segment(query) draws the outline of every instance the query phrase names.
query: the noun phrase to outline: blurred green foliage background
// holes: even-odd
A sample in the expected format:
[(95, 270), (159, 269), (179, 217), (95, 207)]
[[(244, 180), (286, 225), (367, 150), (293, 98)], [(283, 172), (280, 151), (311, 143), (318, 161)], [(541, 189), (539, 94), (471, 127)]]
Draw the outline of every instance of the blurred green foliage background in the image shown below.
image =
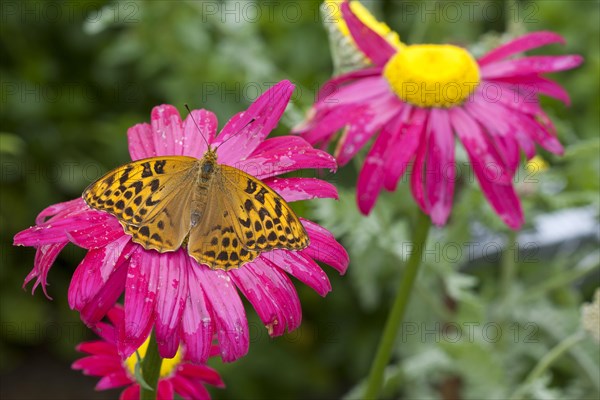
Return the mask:
[[(126, 128), (149, 119), (151, 107), (163, 103), (209, 109), (217, 113), (221, 125), (277, 80), (290, 79), (298, 86), (293, 102), (277, 132), (284, 133), (301, 120), (317, 89), (333, 73), (327, 38), (319, 17), (319, 1), (181, 1), (117, 2), (76, 0), (67, 2), (3, 1), (1, 5), (0, 69), (1, 75), (0, 192), (0, 367), (1, 398), (115, 398), (119, 392), (92, 393), (96, 379), (83, 377), (68, 367), (78, 355), (73, 348), (80, 340), (93, 338), (67, 304), (66, 295), (71, 274), (83, 255), (82, 250), (67, 246), (49, 274), (51, 302), (39, 290), (32, 296), (20, 286), (33, 264), (33, 249), (12, 247), (13, 234), (33, 224), (36, 214), (50, 204), (78, 197), (84, 188), (104, 172), (127, 161)], [(525, 205), (528, 224), (523, 235), (511, 234), (490, 210), (473, 180), (462, 181), (449, 226), (434, 232), (410, 309), (384, 388), (389, 398), (507, 398), (523, 381), (542, 356), (579, 328), (579, 308), (599, 284), (598, 219), (600, 170), (599, 113), (600, 62), (598, 1), (564, 1), (522, 2), (482, 1), (463, 2), (365, 1), (366, 6), (398, 32), (404, 42), (458, 43), (478, 54), (516, 34), (537, 30), (554, 30), (566, 38), (567, 46), (553, 46), (538, 52), (549, 54), (579, 53), (586, 58), (581, 68), (552, 76), (571, 93), (571, 108), (545, 97), (542, 102), (558, 127), (558, 133), (567, 150), (563, 158), (540, 152), (551, 167), (546, 171), (523, 171), (514, 179)], [(340, 186), (340, 202), (316, 201), (299, 207), (300, 213), (334, 231), (349, 250), (352, 262), (347, 276), (341, 277), (328, 268), (333, 290), (324, 300), (303, 285), (297, 284), (303, 308), (303, 326), (282, 338), (270, 339), (251, 307), (248, 312), (252, 342), (248, 356), (232, 364), (211, 363), (221, 371), (228, 388), (211, 391), (215, 398), (332, 398), (359, 393), (356, 386), (366, 376), (406, 255), (415, 207), (405, 181), (395, 193), (383, 196), (372, 215), (365, 219), (356, 212), (353, 189), (358, 165), (350, 165), (328, 178)], [(600, 391), (598, 344), (586, 338), (525, 389), (527, 398), (597, 398)], [(561, 210), (584, 207), (589, 228), (573, 239), (545, 242), (536, 234), (536, 218), (555, 214)], [(467, 252), (466, 242), (494, 250), (477, 257)], [(459, 340), (449, 334), (448, 324), (463, 330)], [(499, 336), (486, 331), (486, 327), (500, 328)], [(474, 337), (465, 334), (471, 325)]]

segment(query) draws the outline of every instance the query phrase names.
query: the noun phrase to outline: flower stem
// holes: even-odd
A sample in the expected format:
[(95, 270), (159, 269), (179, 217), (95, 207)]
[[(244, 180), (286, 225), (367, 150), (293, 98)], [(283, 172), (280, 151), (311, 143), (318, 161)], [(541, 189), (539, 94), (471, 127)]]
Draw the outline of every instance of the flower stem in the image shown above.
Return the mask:
[(511, 400), (519, 400), (523, 398), (527, 390), (532, 383), (546, 372), (551, 365), (574, 346), (586, 337), (582, 331), (578, 331), (563, 340), (542, 358), (529, 374), (521, 385), (520, 384), (510, 397)]
[(383, 381), (383, 377), (385, 369), (390, 360), (395, 340), (398, 334), (418, 271), (425, 245), (431, 223), (429, 216), (419, 211), (413, 240), (414, 250), (411, 254), (406, 265), (394, 303), (388, 317), (377, 351), (375, 358), (372, 364), (364, 397), (366, 399), (375, 399), (379, 394)]
[(142, 364), (142, 376), (144, 380), (152, 389), (146, 389), (142, 384), (140, 399), (143, 400), (155, 400), (157, 397), (157, 389), (161, 366), (162, 364), (162, 359), (159, 354), (158, 347), (154, 331), (153, 330)]

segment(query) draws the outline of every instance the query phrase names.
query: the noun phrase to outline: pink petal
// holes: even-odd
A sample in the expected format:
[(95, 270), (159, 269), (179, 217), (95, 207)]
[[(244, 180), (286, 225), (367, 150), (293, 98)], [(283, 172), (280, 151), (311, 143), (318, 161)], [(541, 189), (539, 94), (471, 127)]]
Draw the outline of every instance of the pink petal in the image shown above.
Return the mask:
[(137, 245), (132, 244), (129, 236), (124, 235), (119, 239), (102, 248), (90, 250), (86, 255), (75, 271), (71, 280), (68, 292), (68, 298), (70, 309), (82, 310), (98, 293), (106, 283), (115, 269), (125, 262)]
[(294, 286), (284, 273), (268, 264), (260, 257), (239, 269), (231, 271), (229, 275), (238, 287), (250, 302), (267, 328), (271, 336), (279, 336), (285, 333), (286, 329), (290, 332), (299, 326), (301, 319), (301, 312), (300, 303)]
[(155, 329), (160, 355), (164, 358), (173, 358), (178, 350), (179, 344), (179, 337), (178, 330), (181, 318), (188, 294), (188, 289), (187, 272), (191, 267), (188, 262), (189, 258), (187, 252), (181, 250), (170, 253), (165, 253), (167, 259), (160, 271), (158, 286), (158, 297), (156, 305), (156, 317)]
[(284, 250), (274, 250), (267, 253), (260, 254), (260, 257), (269, 264), (279, 268), (295, 277), (308, 286), (315, 290), (319, 295), (324, 296), (331, 290), (331, 286), (328, 277), (318, 265), (309, 257), (299, 252)]
[[(495, 147), (502, 163), (501, 165), (495, 165), (495, 163), (488, 163), (484, 166), (489, 173), (496, 169), (498, 179), (509, 181), (511, 180), (506, 177), (515, 172), (518, 165), (520, 156), (518, 144), (515, 138), (515, 129), (511, 123), (517, 119), (519, 115), (519, 111), (511, 111), (499, 103), (487, 103), (483, 101), (475, 101), (466, 105), (465, 110), (484, 127), (491, 137), (491, 142)], [(508, 174), (501, 173), (503, 166), (508, 170)]]
[(430, 140), (427, 129), (422, 131), (420, 142), (418, 146), (411, 176), (411, 190), (415, 200), (423, 212), (429, 215), (429, 205), (425, 199), (425, 192), (424, 185), (426, 178), (424, 168), (426, 167), (425, 162), (425, 157), (427, 149), (427, 146)]
[(331, 198), (338, 199), (338, 194), (335, 186), (323, 180), (314, 178), (270, 178), (262, 181), (281, 196), (286, 202), (290, 202), (320, 198)]
[(220, 270), (212, 270), (202, 265), (200, 268), (195, 269), (196, 275), (205, 292), (205, 297), (210, 306), (209, 309), (214, 321), (221, 352), (221, 356), (224, 362), (232, 362), (246, 354), (248, 350), (249, 342), (248, 329), (246, 317), (243, 305), (235, 287), (227, 273)]
[[(357, 201), (359, 209), (363, 214), (368, 215), (374, 206), (376, 201), (383, 186), (384, 177), (386, 172), (384, 168), (386, 151), (392, 146), (392, 139), (394, 138), (396, 129), (399, 124), (399, 118), (395, 118), (390, 124), (384, 127), (376, 139), (368, 153), (359, 174), (357, 184)], [(398, 156), (393, 153), (393, 157)]]
[(177, 374), (184, 377), (188, 378), (191, 380), (197, 379), (201, 381), (217, 387), (226, 387), (218, 372), (214, 369), (204, 365), (195, 365), (187, 363), (179, 365), (178, 369)]
[(433, 223), (439, 226), (445, 224), (451, 211), (454, 190), (456, 167), (454, 159), (454, 139), (447, 110), (437, 108), (433, 108), (430, 113), (428, 124), (429, 134), (430, 140), (428, 150), (426, 170), (426, 175), (427, 199), (430, 210), (429, 214)]
[(389, 84), (382, 76), (366, 77), (341, 87), (330, 87), (329, 92), (324, 92), (325, 88), (321, 89), (317, 103), (315, 104), (319, 109), (336, 108), (344, 105), (348, 105), (358, 103), (364, 103), (368, 100), (375, 100), (387, 94), (392, 95)]
[(201, 384), (192, 381), (182, 376), (176, 375), (170, 379), (173, 385), (175, 392), (185, 399), (196, 400), (210, 400), (210, 396), (208, 392), (205, 387)]
[(43, 292), (47, 298), (51, 299), (46, 290), (48, 284), (47, 281), (47, 276), (51, 267), (58, 255), (66, 245), (68, 243), (57, 243), (55, 244), (44, 245), (37, 248), (34, 263), (34, 267), (30, 273), (26, 277), (23, 284), (24, 288), (32, 279), (37, 278), (32, 290), (32, 295), (36, 289), (41, 283)]
[(98, 382), (95, 388), (97, 390), (105, 390), (114, 388), (126, 385), (130, 385), (132, 382), (130, 378), (127, 375), (124, 370), (122, 370), (105, 376)]
[(396, 96), (389, 92), (388, 94), (380, 97), (369, 104), (369, 110), (365, 112), (352, 123), (344, 134), (339, 143), (335, 153), (337, 161), (339, 165), (344, 165), (352, 159), (358, 152), (370, 139), (374, 134), (392, 119), (394, 115), (398, 114), (402, 110), (403, 105)]
[(257, 147), (277, 125), (290, 99), (294, 87), (289, 81), (285, 80), (273, 86), (252, 103), (246, 112), (240, 113), (233, 117), (225, 126), (215, 142), (218, 149), (219, 159), (221, 163), (231, 164), (243, 159), (253, 152)]
[(411, 160), (415, 155), (420, 144), (424, 139), (424, 129), (427, 121), (428, 113), (425, 109), (414, 107), (410, 116), (411, 109), (406, 109), (404, 113), (409, 119), (404, 122), (404, 117), (401, 119), (402, 125), (400, 125), (393, 140), (391, 140), (385, 167), (386, 173), (384, 177), (384, 187), (389, 191), (395, 191), (397, 185), (399, 180), (403, 175)]
[(167, 104), (154, 107), (151, 113), (151, 123), (153, 134), (154, 143), (157, 155), (179, 155), (183, 154), (183, 131), (181, 118), (177, 108)]
[(123, 228), (116, 218), (107, 214), (107, 215), (98, 218), (94, 217), (89, 220), (89, 225), (81, 229), (73, 230), (68, 232), (69, 240), (77, 246), (87, 249), (94, 249), (109, 245), (112, 242), (119, 239), (125, 235)]
[[(60, 218), (56, 217), (51, 220), (41, 225), (34, 226), (18, 233), (14, 238), (14, 244), (17, 245), (38, 247), (42, 245), (65, 242), (70, 238), (69, 232), (85, 231), (89, 231), (94, 224), (105, 224), (109, 218), (115, 219), (109, 214), (104, 212), (94, 211), (90, 211), (92, 210)], [(112, 237), (116, 237), (117, 233), (113, 231), (108, 233)], [(112, 221), (109, 225), (111, 227)], [(105, 240), (104, 238), (99, 240)]]
[(92, 299), (86, 303), (80, 311), (80, 316), (83, 322), (89, 326), (94, 326), (105, 316), (114, 305), (125, 289), (125, 284), (127, 275), (128, 263), (123, 261), (111, 274), (106, 282)]
[(349, 6), (348, 2), (344, 1), (341, 5), (342, 15), (355, 42), (362, 52), (376, 65), (380, 66), (385, 64), (397, 51), (387, 41), (361, 22), (359, 18), (354, 15)]
[(159, 276), (161, 272), (169, 268), (170, 253), (161, 254), (153, 250), (145, 250), (141, 248), (132, 254), (129, 264), (125, 289), (125, 300), (124, 304), (125, 312), (125, 317), (122, 341), (134, 349), (138, 348), (144, 341), (154, 321), (154, 310), (158, 290)]
[(482, 189), (483, 193), (490, 202), (494, 210), (509, 227), (516, 230), (520, 228), (524, 221), (523, 213), (520, 202), (511, 184), (499, 184), (487, 178), (486, 173), (478, 163), (473, 162), (473, 169)]
[[(472, 163), (478, 163), (488, 179), (492, 179), (497, 183), (510, 183), (512, 178), (509, 172), (494, 147), (487, 138), (485, 133), (477, 122), (466, 112), (460, 107), (450, 109), (450, 119), (456, 133), (466, 150)], [(500, 170), (501, 177), (495, 173)]]
[(197, 158), (201, 158), (207, 150), (207, 143), (212, 143), (216, 135), (218, 124), (217, 118), (214, 113), (204, 109), (192, 110), (191, 114), (187, 116), (183, 124), (182, 155), (190, 156)]
[(139, 400), (140, 398), (140, 387), (137, 383), (126, 388), (121, 394), (119, 398), (121, 400)]
[(150, 157), (158, 156), (154, 142), (154, 138), (151, 126), (146, 123), (139, 123), (128, 129), (127, 135), (128, 137), (128, 145), (130, 156), (133, 161)]
[(342, 245), (336, 241), (332, 233), (314, 222), (301, 218), (300, 219), (309, 237), (310, 241), (309, 247), (301, 251), (303, 255), (322, 262), (328, 264), (342, 274), (346, 272), (349, 262), (349, 257), (346, 251)]
[(303, 139), (299, 137), (289, 136), (284, 136), (268, 139), (259, 145), (252, 155), (245, 160), (238, 162), (233, 166), (259, 179), (263, 179), (300, 169), (311, 168), (327, 168), (334, 171), (337, 167), (337, 165), (334, 158), (326, 152), (315, 149), (311, 146)]
[(370, 67), (349, 72), (335, 77), (326, 82), (320, 89), (315, 103), (320, 103), (322, 100), (339, 91), (342, 85), (348, 84), (354, 81), (362, 81), (363, 78), (373, 77), (377, 76), (382, 82), (381, 76), (383, 69), (382, 66)]
[(101, 340), (97, 340), (95, 341), (83, 342), (77, 345), (75, 349), (79, 352), (82, 352), (94, 355), (108, 355), (112, 356), (116, 358), (116, 349), (114, 344)]
[(583, 62), (583, 58), (578, 55), (564, 55), (562, 56), (532, 56), (524, 57), (512, 60), (500, 61), (489, 64), (481, 68), (481, 77), (485, 79), (500, 78), (510, 76), (520, 76), (524, 75), (562, 71), (574, 68), (578, 66)]
[(198, 269), (205, 268), (192, 261), (191, 268), (188, 272), (189, 295), (187, 299), (181, 322), (181, 329), (183, 338), (186, 348), (186, 357), (196, 363), (204, 363), (208, 358), (210, 353), (214, 329), (214, 325), (201, 281), (202, 275), (197, 274)]
[(553, 32), (545, 31), (539, 31), (525, 34), (506, 43), (492, 50), (478, 60), (479, 65), (482, 66), (495, 62), (512, 55), (550, 44), (555, 43), (565, 44), (565, 40), (559, 35)]
[[(123, 367), (119, 358), (116, 354), (110, 355), (95, 355), (81, 358), (72, 363), (71, 368), (77, 370), (82, 370), (85, 375), (98, 376), (102, 376), (121, 371)], [(115, 350), (113, 347), (113, 353)]]
[(522, 91), (527, 99), (531, 99), (532, 97), (537, 98), (540, 93), (557, 99), (561, 101), (566, 105), (570, 105), (570, 98), (566, 90), (556, 83), (546, 78), (533, 74), (531, 75), (515, 76), (496, 79), (496, 81), (513, 84), (513, 90)]
[(173, 400), (174, 398), (174, 390), (173, 385), (169, 379), (162, 379), (158, 381), (157, 394), (157, 400)]
[(36, 225), (41, 225), (47, 222), (46, 217), (51, 219), (64, 217), (82, 212), (90, 209), (82, 198), (77, 198), (69, 201), (56, 204), (49, 206), (39, 213), (35, 221)]
[(564, 154), (564, 148), (556, 136), (556, 133), (553, 125), (545, 113), (542, 112), (536, 116), (522, 115), (517, 116), (515, 123), (520, 125), (521, 129), (545, 149), (550, 152), (560, 155)]
[(314, 117), (308, 120), (305, 124), (298, 127), (293, 132), (299, 134), (307, 141), (312, 144), (327, 144), (340, 129), (350, 124), (354, 121), (368, 109), (367, 105), (359, 104), (342, 105), (331, 108), (327, 108), (318, 111)]

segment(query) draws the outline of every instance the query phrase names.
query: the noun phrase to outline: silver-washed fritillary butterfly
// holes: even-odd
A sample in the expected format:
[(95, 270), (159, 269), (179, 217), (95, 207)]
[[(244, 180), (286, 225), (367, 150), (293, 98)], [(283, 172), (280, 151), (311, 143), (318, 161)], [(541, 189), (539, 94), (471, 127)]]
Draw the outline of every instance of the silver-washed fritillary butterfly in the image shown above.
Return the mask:
[(166, 156), (143, 159), (126, 164), (111, 171), (89, 186), (83, 193), (83, 199), (91, 208), (108, 212), (116, 217), (132, 240), (145, 248), (165, 252), (176, 250), (186, 244), (188, 253), (200, 263), (207, 265), (214, 269), (229, 269), (238, 267), (255, 259), (260, 253), (274, 249), (302, 250), (308, 246), (309, 239), (303, 226), (289, 205), (275, 192), (259, 180), (234, 167), (217, 163), (217, 152), (210, 148), (201, 159), (184, 156)]

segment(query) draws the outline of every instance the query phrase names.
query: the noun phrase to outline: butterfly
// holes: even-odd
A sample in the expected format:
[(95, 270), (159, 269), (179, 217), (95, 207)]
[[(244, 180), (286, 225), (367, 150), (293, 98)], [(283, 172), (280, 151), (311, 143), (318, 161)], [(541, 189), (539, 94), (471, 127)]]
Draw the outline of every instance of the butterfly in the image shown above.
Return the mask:
[(255, 259), (260, 253), (276, 249), (300, 250), (309, 246), (309, 239), (301, 222), (283, 198), (258, 179), (234, 167), (217, 163), (217, 151), (209, 147), (201, 159), (185, 156), (166, 156), (147, 158), (125, 164), (109, 172), (88, 187), (81, 195), (90, 208), (110, 213), (116, 217), (132, 240), (145, 248), (165, 252), (174, 251), (185, 245), (190, 256), (213, 269), (227, 270), (239, 267)]

